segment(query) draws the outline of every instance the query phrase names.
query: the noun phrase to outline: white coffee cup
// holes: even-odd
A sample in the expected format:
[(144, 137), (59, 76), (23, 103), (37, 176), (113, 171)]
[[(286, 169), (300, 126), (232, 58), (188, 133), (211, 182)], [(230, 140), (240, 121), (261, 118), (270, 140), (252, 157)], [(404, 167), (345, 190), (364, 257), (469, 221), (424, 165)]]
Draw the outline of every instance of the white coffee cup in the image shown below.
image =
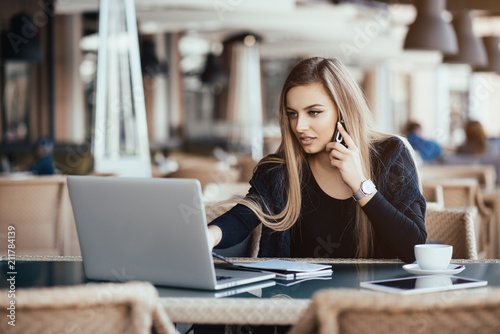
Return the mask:
[(419, 244), (414, 246), (415, 257), (420, 268), (424, 270), (443, 270), (447, 268), (451, 260), (453, 251), (453, 246), (449, 245), (435, 244)]

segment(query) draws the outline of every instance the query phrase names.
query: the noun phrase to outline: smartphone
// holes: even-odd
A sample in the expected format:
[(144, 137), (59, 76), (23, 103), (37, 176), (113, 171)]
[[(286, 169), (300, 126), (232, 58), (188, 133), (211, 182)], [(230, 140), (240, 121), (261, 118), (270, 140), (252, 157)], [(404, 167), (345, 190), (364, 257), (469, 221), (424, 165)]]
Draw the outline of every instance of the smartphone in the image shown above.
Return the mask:
[[(345, 146), (346, 148), (347, 146), (344, 139), (343, 138), (338, 129), (338, 125), (336, 125), (332, 140), (332, 142), (339, 142)], [(340, 122), (342, 126), (343, 126), (346, 130), (344, 121), (341, 119), (340, 118)]]

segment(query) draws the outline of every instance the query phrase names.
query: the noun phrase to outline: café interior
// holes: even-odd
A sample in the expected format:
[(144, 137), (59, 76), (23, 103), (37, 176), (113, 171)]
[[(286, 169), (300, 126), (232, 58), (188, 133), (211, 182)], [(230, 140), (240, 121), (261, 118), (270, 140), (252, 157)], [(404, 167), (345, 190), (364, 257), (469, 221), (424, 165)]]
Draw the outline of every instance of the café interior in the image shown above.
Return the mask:
[[(0, 90), (0, 250), (2, 269), (0, 286), (1, 332), (153, 333), (261, 333), (387, 333), (391, 332), (500, 333), (500, 85), (500, 2), (495, 0), (179, 0), (0, 0)], [(453, 246), (452, 264), (464, 266), (463, 277), (488, 280), (488, 287), (426, 294), (427, 298), (361, 290), (360, 281), (408, 276), (400, 259), (338, 259), (329, 255), (327, 247), (320, 258), (299, 260), (333, 265), (331, 280), (270, 287), (221, 298), (174, 289), (163, 290), (143, 281), (128, 282), (123, 271), (120, 282), (92, 284), (85, 281), (80, 244), (67, 185), (68, 176), (199, 179), (207, 223), (227, 211), (248, 192), (254, 169), (262, 158), (275, 152), (280, 145), (279, 98), (286, 76), (299, 60), (315, 56), (336, 58), (346, 66), (364, 92), (377, 130), (406, 138), (415, 151), (422, 191), (426, 201), (425, 223), (428, 242)], [(257, 227), (240, 245), (220, 251), (222, 255), (246, 263), (258, 262), (260, 231)], [(480, 128), (483, 150), (476, 152), (470, 142), (473, 125)], [(13, 319), (13, 294), (16, 300)]]

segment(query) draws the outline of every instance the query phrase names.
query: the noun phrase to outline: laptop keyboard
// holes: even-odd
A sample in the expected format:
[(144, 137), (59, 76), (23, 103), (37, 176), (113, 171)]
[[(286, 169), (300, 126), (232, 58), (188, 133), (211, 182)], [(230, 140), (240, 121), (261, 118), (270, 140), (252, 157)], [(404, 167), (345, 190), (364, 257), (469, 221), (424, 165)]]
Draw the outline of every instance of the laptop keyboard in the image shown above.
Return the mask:
[(219, 281), (220, 281), (232, 278), (233, 277), (227, 276), (216, 276), (216, 280)]

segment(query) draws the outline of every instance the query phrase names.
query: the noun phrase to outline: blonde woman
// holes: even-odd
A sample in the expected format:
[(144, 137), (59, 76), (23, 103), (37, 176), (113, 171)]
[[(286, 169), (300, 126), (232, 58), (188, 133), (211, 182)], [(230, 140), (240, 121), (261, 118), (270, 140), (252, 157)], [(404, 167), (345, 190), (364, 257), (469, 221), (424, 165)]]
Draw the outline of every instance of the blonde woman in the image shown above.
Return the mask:
[[(263, 224), (259, 253), (260, 257), (398, 258), (406, 262), (414, 262), (413, 245), (426, 242), (424, 219), (426, 204), (421, 192), (418, 176), (411, 149), (400, 137), (375, 132), (371, 126), (371, 114), (362, 91), (348, 71), (338, 60), (316, 57), (300, 61), (291, 71), (286, 80), (280, 98), (279, 113), (282, 141), (276, 153), (266, 157), (260, 161), (250, 182), (251, 188), (246, 197), (232, 209), (209, 224), (209, 233), (213, 247), (226, 248), (241, 242), (259, 223)], [(336, 129), (340, 133), (343, 143), (331, 139), (337, 138)]]

